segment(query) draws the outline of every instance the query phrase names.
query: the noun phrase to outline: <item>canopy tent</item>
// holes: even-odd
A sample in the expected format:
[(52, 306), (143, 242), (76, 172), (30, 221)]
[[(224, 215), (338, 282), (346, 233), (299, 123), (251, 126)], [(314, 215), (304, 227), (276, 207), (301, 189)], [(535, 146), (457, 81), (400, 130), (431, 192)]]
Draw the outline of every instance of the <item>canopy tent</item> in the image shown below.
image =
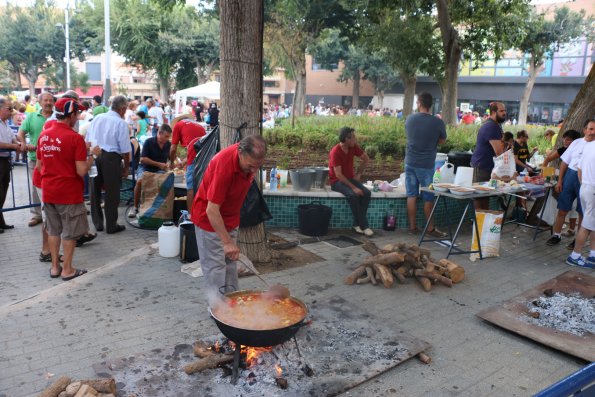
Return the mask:
[(176, 115), (180, 114), (188, 98), (193, 98), (215, 100), (220, 100), (220, 83), (215, 81), (211, 81), (204, 84), (189, 88), (177, 91), (175, 94), (175, 100), (176, 102), (175, 107), (176, 111)]

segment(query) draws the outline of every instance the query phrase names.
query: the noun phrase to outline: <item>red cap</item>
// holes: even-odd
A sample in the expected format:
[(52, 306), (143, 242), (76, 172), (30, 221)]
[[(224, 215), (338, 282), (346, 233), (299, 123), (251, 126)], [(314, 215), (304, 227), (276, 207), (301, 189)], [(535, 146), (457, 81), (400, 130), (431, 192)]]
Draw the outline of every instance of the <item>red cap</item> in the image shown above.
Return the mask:
[(87, 110), (86, 107), (72, 98), (63, 97), (57, 100), (55, 104), (55, 111), (61, 115), (68, 116), (76, 112), (81, 112), (79, 111)]

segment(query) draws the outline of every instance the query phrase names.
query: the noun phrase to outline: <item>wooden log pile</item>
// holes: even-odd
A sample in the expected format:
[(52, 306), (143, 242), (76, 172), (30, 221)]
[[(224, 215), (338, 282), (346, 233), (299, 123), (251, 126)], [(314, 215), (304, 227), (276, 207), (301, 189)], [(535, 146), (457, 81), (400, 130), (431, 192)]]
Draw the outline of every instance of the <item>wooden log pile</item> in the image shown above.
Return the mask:
[(115, 397), (116, 393), (116, 381), (112, 378), (104, 378), (73, 381), (68, 376), (62, 376), (41, 392), (38, 397)]
[(391, 288), (395, 282), (395, 278), (399, 283), (406, 284), (408, 278), (416, 279), (425, 291), (430, 291), (434, 284), (439, 283), (449, 287), (463, 280), (465, 276), (464, 268), (449, 260), (445, 259), (437, 260), (431, 257), (431, 252), (427, 249), (410, 244), (402, 243), (388, 244), (380, 249), (372, 242), (367, 242), (361, 247), (373, 255), (361, 262), (353, 272), (344, 278), (344, 282), (349, 285), (371, 283), (375, 285), (381, 284), (386, 288)]

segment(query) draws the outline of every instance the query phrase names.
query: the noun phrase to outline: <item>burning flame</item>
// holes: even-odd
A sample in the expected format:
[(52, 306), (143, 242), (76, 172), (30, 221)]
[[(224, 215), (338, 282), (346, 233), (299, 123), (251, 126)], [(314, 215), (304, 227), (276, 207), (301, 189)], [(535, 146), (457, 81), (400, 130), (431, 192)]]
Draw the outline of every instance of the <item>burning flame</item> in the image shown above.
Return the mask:
[(214, 347), (215, 352), (219, 352), (220, 350), (220, 345), (219, 341), (216, 341)]
[(271, 348), (253, 347), (243, 346), (242, 344), (241, 352), (245, 354), (246, 356), (246, 363), (248, 368), (249, 368), (257, 364), (257, 360), (260, 355), (265, 352), (269, 352), (273, 349)]
[(277, 364), (275, 364), (276, 376), (277, 378), (281, 377), (283, 372), (281, 367)]

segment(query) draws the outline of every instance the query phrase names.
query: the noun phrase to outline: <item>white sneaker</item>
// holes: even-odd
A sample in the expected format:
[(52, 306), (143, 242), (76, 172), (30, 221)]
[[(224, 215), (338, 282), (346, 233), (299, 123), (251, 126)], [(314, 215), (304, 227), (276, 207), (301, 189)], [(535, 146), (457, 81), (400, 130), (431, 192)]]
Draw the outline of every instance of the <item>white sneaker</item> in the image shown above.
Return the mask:
[(363, 231), (364, 235), (369, 237), (374, 235), (373, 229), (372, 231), (370, 228), (367, 228)]
[(364, 231), (358, 226), (354, 226), (353, 229), (356, 233), (363, 234), (364, 234)]

